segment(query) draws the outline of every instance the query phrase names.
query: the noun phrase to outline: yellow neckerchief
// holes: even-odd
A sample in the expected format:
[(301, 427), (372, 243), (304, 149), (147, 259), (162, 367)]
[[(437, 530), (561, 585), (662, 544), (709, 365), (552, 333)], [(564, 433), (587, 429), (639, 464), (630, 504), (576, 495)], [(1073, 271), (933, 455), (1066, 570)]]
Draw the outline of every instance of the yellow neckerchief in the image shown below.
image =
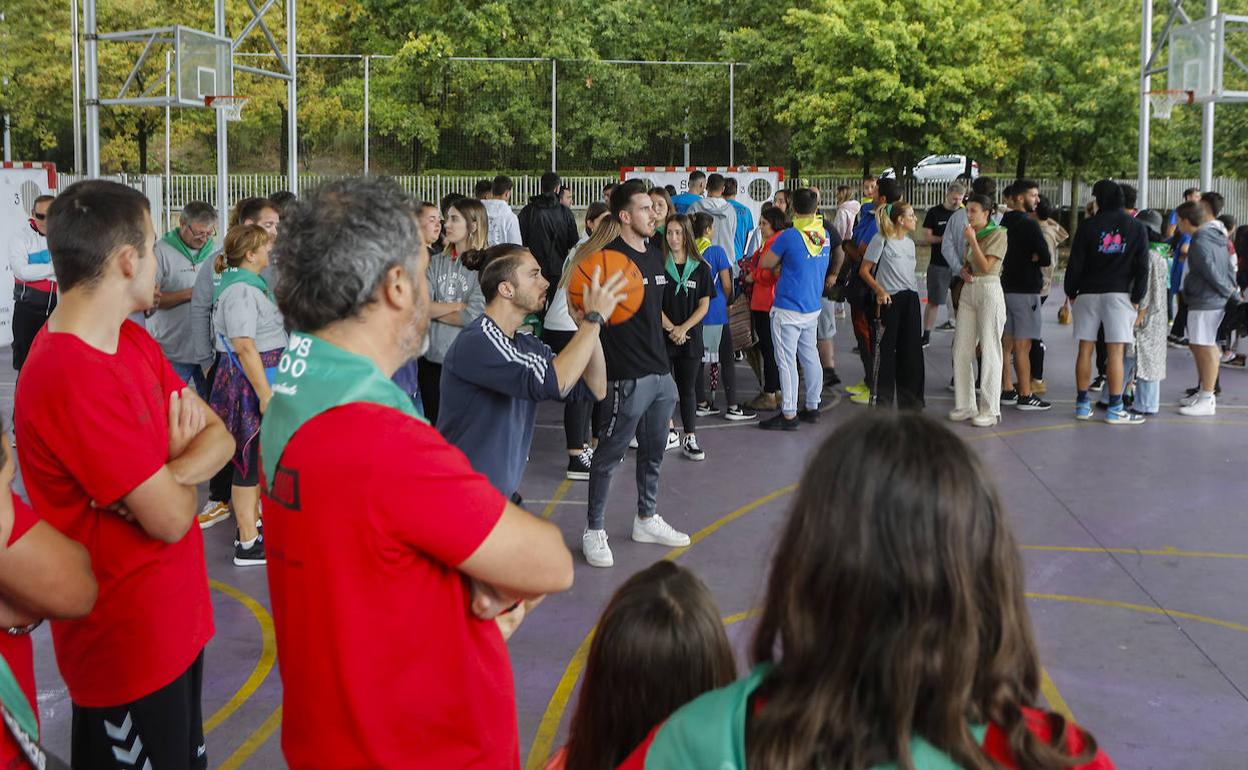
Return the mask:
[(793, 226), (801, 235), (811, 257), (816, 256), (827, 244), (827, 234), (821, 214), (817, 214), (795, 216), (793, 220)]
[(695, 240), (695, 245), (699, 254), (704, 253), (712, 244), (711, 239), (704, 237)]

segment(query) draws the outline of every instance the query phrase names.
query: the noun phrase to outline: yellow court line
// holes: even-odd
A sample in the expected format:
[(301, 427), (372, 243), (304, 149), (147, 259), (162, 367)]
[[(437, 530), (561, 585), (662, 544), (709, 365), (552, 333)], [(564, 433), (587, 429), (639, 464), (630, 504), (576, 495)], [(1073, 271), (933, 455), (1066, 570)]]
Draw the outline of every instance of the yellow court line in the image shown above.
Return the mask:
[(1248, 625), (1192, 613), (1153, 606), (1118, 601), (1068, 595), (1027, 592), (1026, 597), (1032, 599), (1075, 603), (1093, 606), (1115, 608), (1172, 618), (1186, 619), (1241, 632), (1248, 633)]
[(236, 750), (220, 764), (218, 770), (236, 770), (277, 731), (281, 723), (282, 707), (279, 705), (254, 732), (250, 734)]
[(541, 770), (548, 758), (569, 699), (585, 665), (590, 647), (596, 631), (596, 624), (586, 636), (570, 660), (549, 702), (538, 728), (525, 765), (525, 770)]
[(1051, 711), (1061, 714), (1068, 722), (1075, 723), (1075, 718), (1069, 706), (1059, 691), (1046, 669), (1041, 666), (1041, 691)]
[(1236, 553), (1182, 550), (1169, 546), (1159, 549), (1119, 548), (1024, 545), (1020, 549), (1034, 551), (1132, 555), (1192, 558), (1228, 559), (1237, 560), (1248, 560), (1248, 553)]
[(664, 555), (663, 560), (674, 560), (687, 551), (699, 542), (730, 523), (766, 504), (792, 492), (797, 488), (797, 484), (792, 484), (776, 490), (745, 505), (740, 507), (693, 534), (690, 538), (690, 542), (688, 546), (674, 548)]
[(541, 513), (541, 518), (548, 520), (552, 515), (557, 505), (571, 488), (571, 481), (565, 478), (557, 488), (554, 494)]
[(253, 695), (265, 680), (273, 667), (276, 657), (275, 634), (272, 616), (252, 597), (236, 588), (217, 580), (210, 580), (210, 587), (227, 595), (239, 602), (252, 613), (260, 627), (262, 646), (260, 657), (248, 678), (235, 694), (219, 709), (204, 722), (204, 734), (209, 733), (226, 720)]

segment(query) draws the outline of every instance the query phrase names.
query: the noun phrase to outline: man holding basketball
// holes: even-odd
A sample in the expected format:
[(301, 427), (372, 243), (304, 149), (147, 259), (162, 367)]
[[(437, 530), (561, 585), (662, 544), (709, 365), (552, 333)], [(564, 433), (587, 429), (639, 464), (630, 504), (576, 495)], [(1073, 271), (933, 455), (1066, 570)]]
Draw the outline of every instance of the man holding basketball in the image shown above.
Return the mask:
[(598, 447), (593, 458), (589, 480), (588, 525), (583, 535), (583, 552), (589, 565), (602, 568), (614, 565), (605, 527), (605, 510), (612, 478), (626, 452), (631, 438), (637, 436), (637, 512), (631, 532), (634, 541), (676, 547), (689, 545), (689, 536), (672, 528), (656, 512), (656, 499), (668, 432), (667, 427), (678, 398), (667, 355), (661, 308), (667, 277), (664, 260), (656, 244), (650, 241), (655, 232), (655, 219), (650, 196), (641, 180), (629, 180), (613, 189), (609, 202), (611, 214), (619, 220), (622, 235), (605, 248), (625, 255), (641, 272), (645, 295), (639, 309), (629, 318), (602, 331), (608, 385)]

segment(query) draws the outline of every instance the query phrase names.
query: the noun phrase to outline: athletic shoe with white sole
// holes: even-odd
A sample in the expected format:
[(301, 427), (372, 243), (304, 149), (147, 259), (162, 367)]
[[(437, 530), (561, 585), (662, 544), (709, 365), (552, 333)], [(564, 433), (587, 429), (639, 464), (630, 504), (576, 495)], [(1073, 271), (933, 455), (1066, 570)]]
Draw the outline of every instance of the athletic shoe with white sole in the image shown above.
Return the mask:
[(718, 415), (721, 411), (710, 402), (701, 402), (696, 405), (696, 415), (700, 417)]
[(630, 441), (628, 447), (631, 449), (638, 449), (638, 441), (635, 435)]
[(680, 448), (681, 444), (680, 438), (678, 432), (672, 429), (669, 429), (667, 441), (665, 448), (665, 451), (669, 451)]
[(1179, 413), (1184, 416), (1195, 417), (1213, 416), (1216, 415), (1216, 396), (1207, 396), (1203, 398), (1198, 396), (1196, 401), (1189, 405), (1184, 406), (1179, 409)]
[(980, 413), (971, 419), (971, 424), (976, 427), (992, 427), (1000, 423), (1000, 416), (984, 413)]
[(250, 547), (245, 547), (240, 543), (236, 543), (234, 551), (233, 562), (235, 566), (260, 566), (266, 564), (266, 560), (263, 537), (259, 535)]
[(1089, 385), (1089, 390), (1093, 392), (1100, 392), (1106, 384), (1106, 377), (1102, 375), (1096, 375)]
[(590, 475), (592, 455), (592, 450), (586, 448), (580, 454), (575, 457), (569, 457), (568, 466), (564, 477), (570, 480), (588, 480)]
[(650, 543), (673, 547), (681, 547), (690, 545), (689, 536), (674, 529), (658, 515), (656, 514), (646, 518), (635, 517), (632, 532), (632, 540), (641, 543)]
[(1143, 424), (1146, 420), (1145, 416), (1131, 412), (1120, 406), (1108, 410), (1105, 417), (1105, 422), (1111, 425), (1134, 425)]
[(747, 421), (757, 418), (757, 414), (754, 410), (736, 405), (728, 407), (724, 414), (724, 419), (732, 421)]
[(1009, 390), (1001, 392), (1000, 401), (1000, 405), (1017, 405), (1019, 402), (1019, 396), (1016, 390)]
[(1033, 393), (1027, 396), (1019, 396), (1016, 404), (1016, 408), (1023, 411), (1046, 411), (1051, 409), (1051, 403), (1043, 400)]
[(695, 435), (686, 434), (682, 448), (682, 452), (687, 459), (694, 461), (704, 461), (706, 456), (705, 453), (699, 446)]
[(228, 503), (209, 500), (198, 515), (197, 519), (201, 530), (205, 530), (231, 517), (231, 511)]
[(955, 422), (964, 422), (972, 419), (978, 415), (978, 411), (973, 409), (954, 409), (948, 414), (948, 419)]
[(604, 529), (586, 529), (583, 534), (582, 545), (582, 550), (588, 564), (593, 567), (608, 568), (613, 566), (613, 556), (608, 544), (608, 536)]
[(947, 331), (955, 331), (955, 324), (950, 321), (945, 321), (945, 322), (935, 327), (934, 326), (934, 331), (946, 332)]
[(1091, 419), (1093, 411), (1092, 405), (1090, 401), (1077, 401), (1075, 405), (1075, 411), (1074, 416), (1076, 420), (1086, 421)]

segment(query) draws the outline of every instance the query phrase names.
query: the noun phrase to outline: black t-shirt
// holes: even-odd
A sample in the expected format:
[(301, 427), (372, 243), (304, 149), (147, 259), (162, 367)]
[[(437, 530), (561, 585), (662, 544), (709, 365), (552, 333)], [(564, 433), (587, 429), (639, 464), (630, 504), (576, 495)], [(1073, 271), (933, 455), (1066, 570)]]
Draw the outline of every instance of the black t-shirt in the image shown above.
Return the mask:
[[(949, 220), (956, 211), (946, 208), (942, 203), (927, 210), (923, 224), (923, 228), (931, 229), (933, 237), (943, 237)], [(948, 263), (943, 257), (940, 243), (932, 243), (931, 248), (931, 256), (930, 265), (948, 267)]]
[[(683, 324), (696, 310), (701, 299), (712, 297), (712, 277), (707, 262), (697, 259), (693, 271), (685, 282), (684, 291), (679, 290), (679, 283), (668, 272), (668, 282), (665, 287), (662, 309), (668, 320), (677, 325)], [(703, 324), (700, 322), (689, 331), (688, 340), (684, 345), (676, 345), (667, 338), (667, 351), (670, 358), (701, 358), (704, 352), (703, 333)], [(688, 263), (681, 265), (674, 265), (678, 275), (682, 274)]]
[(668, 374), (670, 369), (661, 317), (664, 291), (668, 281), (663, 258), (653, 237), (644, 251), (635, 251), (621, 237), (607, 245), (605, 249), (618, 251), (629, 257), (638, 267), (645, 283), (645, 294), (641, 308), (625, 323), (604, 328), (601, 336), (609, 381), (638, 379), (651, 374)]
[[(1039, 294), (1043, 287), (1043, 275), (1040, 268), (1051, 265), (1051, 255), (1038, 223), (1033, 217), (1023, 211), (1011, 210), (1004, 214), (1000, 224), (1006, 231), (1008, 239), (1006, 253), (1002, 263), (1001, 284), (1003, 293)], [(1038, 260), (1032, 261), (1038, 255)]]

